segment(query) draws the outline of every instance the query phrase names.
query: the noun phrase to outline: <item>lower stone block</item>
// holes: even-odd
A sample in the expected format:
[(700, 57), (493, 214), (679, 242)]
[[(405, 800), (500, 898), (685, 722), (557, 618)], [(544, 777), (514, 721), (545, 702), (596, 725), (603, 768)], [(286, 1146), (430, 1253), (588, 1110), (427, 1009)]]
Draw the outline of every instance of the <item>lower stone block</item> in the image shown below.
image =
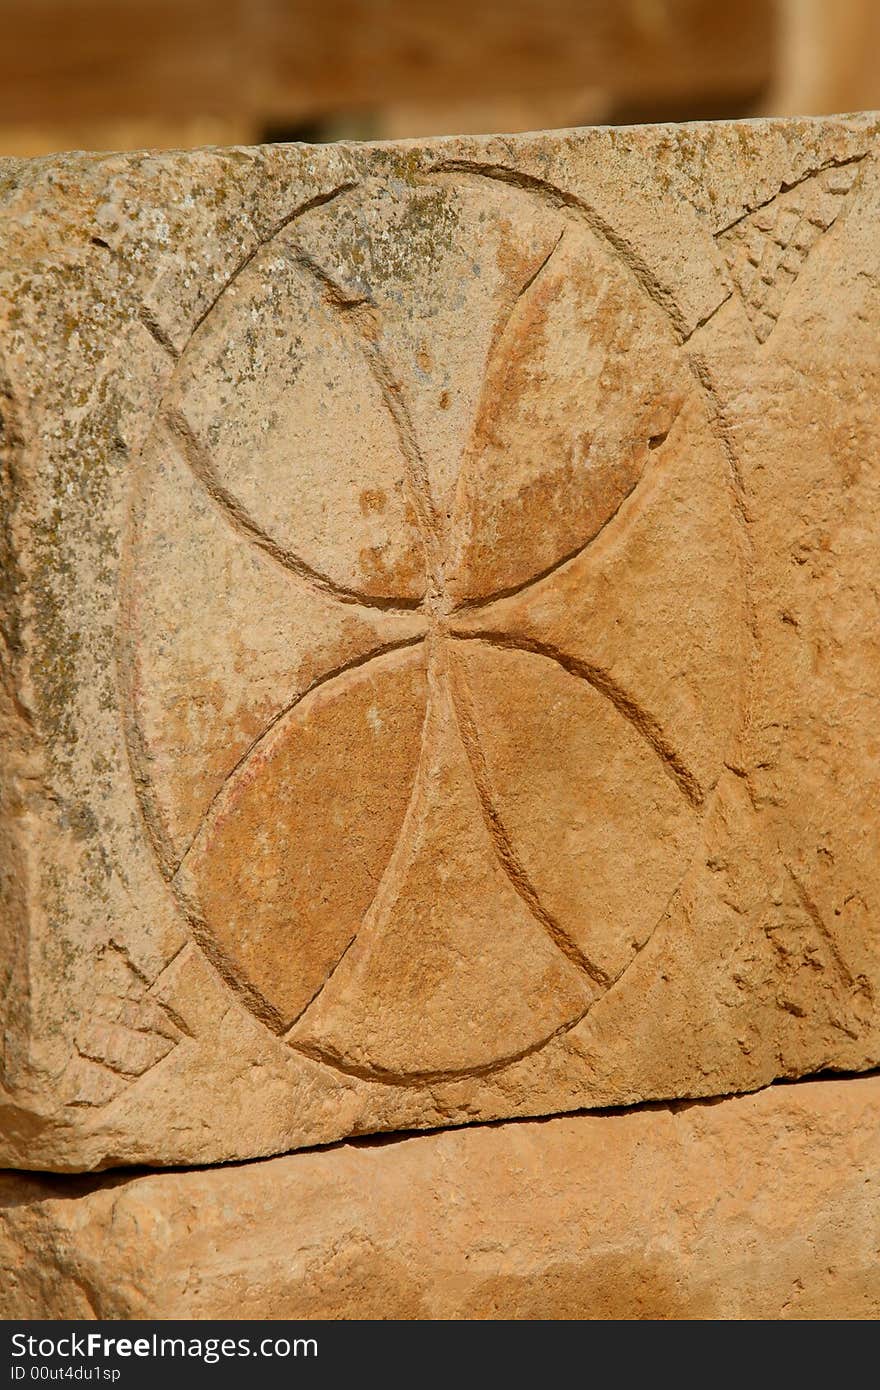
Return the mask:
[(97, 1178), (6, 1176), (0, 1180), (0, 1314), (12, 1317), (105, 1318), (541, 1319), (872, 1318), (880, 1314), (880, 1076), (776, 1086), (747, 1097), (453, 1130), (398, 1140), (365, 1141), (234, 1167)]

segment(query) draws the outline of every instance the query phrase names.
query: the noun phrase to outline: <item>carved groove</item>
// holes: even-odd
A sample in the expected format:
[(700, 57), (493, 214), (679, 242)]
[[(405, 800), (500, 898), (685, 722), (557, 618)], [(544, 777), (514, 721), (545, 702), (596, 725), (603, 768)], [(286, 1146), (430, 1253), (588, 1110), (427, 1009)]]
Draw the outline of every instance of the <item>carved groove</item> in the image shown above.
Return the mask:
[[(648, 481), (649, 473), (653, 460), (649, 459), (645, 468), (625, 491), (616, 505), (596, 529), (581, 543), (526, 580), (495, 591), (486, 596), (464, 599), (453, 607), (451, 614), (482, 610), (504, 599), (514, 597), (533, 588), (546, 579), (569, 566), (587, 551), (616, 519), (621, 510), (636, 491)], [(659, 454), (673, 430), (681, 412), (681, 405), (664, 433), (647, 441), (650, 454)]]
[(802, 881), (791, 866), (786, 867), (804, 911), (806, 912), (818, 935), (825, 941), (840, 976), (848, 987), (852, 987), (855, 982), (854, 976), (842, 956), (837, 940), (826, 924), (821, 914)]
[[(285, 1032), (293, 1029), (323, 993), (356, 940), (382, 912), (385, 902), (398, 885), (401, 860), (405, 858), (410, 840), (415, 833), (414, 828), (420, 818), (420, 803), (424, 793), (424, 774), (429, 754), (427, 735), (431, 712), (431, 697), (429, 693), (422, 727), (418, 760), (408, 803), (397, 834), (393, 848), (377, 886), (373, 899), (363, 919), (327, 975), (295, 1017), (287, 1022)], [(295, 1040), (289, 1039), (292, 1046), (298, 1046)]]
[(220, 300), (266, 245), (270, 244), (288, 225), (308, 213), (331, 203), (357, 186), (356, 181), (349, 181), (341, 184), (326, 192), (309, 198), (274, 223), (268, 232), (258, 238), (252, 249), (244, 255), (230, 275), (194, 322), (181, 353), (185, 351), (194, 336)]
[(421, 609), (424, 599), (416, 599), (375, 597), (338, 583), (274, 541), (265, 533), (242, 505), (224, 486), (218, 477), (208, 452), (196, 437), (183, 413), (172, 408), (165, 408), (164, 421), (180, 443), (182, 454), (194, 475), (228, 522), (237, 533), (255, 544), (280, 565), (317, 590), (343, 603), (394, 613), (410, 613)]
[(453, 630), (453, 635), (457, 640), (476, 641), (504, 650), (521, 650), (543, 657), (554, 662), (571, 675), (583, 680), (607, 699), (617, 712), (631, 724), (658, 757), (663, 767), (688, 802), (696, 809), (702, 808), (706, 795), (698, 781), (669, 742), (655, 718), (648, 712), (642, 709), (634, 698), (621, 688), (608, 672), (593, 664), (573, 657), (553, 646), (527, 637), (514, 636), (504, 632)]
[(158, 345), (176, 362), (180, 355), (168, 334), (162, 327), (151, 310), (146, 305), (142, 305), (138, 315), (139, 319)]
[(175, 866), (173, 872), (177, 873), (199, 836), (215, 817), (221, 799), (233, 793), (235, 785), (250, 761), (281, 722), (295, 711), (303, 701), (316, 692), (356, 671), (368, 666), (396, 652), (420, 645), (426, 640), (423, 634), (385, 644), (324, 673), (279, 710), (250, 744), (227, 774), (208, 806), (197, 828)]
[(486, 1063), (462, 1068), (442, 1070), (415, 1070), (403, 1074), (375, 1065), (363, 1065), (354, 1062), (329, 1044), (320, 1044), (310, 1041), (290, 1041), (290, 1045), (295, 1051), (340, 1073), (370, 1082), (402, 1088), (422, 1087), (430, 1084), (490, 1076), (540, 1052), (554, 1040), (565, 1036), (581, 1023), (597, 1001), (592, 1000), (572, 1018), (529, 1045)]
[(297, 263), (317, 280), (329, 300), (354, 326), (358, 334), (360, 346), (394, 425), (406, 469), (406, 483), (416, 517), (432, 588), (436, 591), (439, 582), (440, 562), (439, 548), (441, 528), (426, 468), (400, 387), (377, 345), (381, 324), (378, 312), (369, 300), (351, 298), (313, 259), (297, 248)]
[[(408, 856), (424, 822), (429, 768), (436, 749), (432, 710), (442, 682), (463, 748), (492, 852), (532, 919), (601, 996), (621, 978), (635, 955), (614, 976), (597, 967), (541, 902), (503, 822), (477, 723), (475, 701), (465, 672), (455, 664), (454, 646), (457, 641), (479, 641), (488, 647), (524, 651), (545, 658), (597, 691), (640, 736), (693, 810), (703, 810), (707, 794), (655, 718), (603, 668), (539, 640), (513, 636), (485, 619), (486, 630), (472, 631), (454, 625), (454, 615), (477, 611), (533, 588), (569, 566), (598, 539), (649, 474), (681, 414), (681, 404), (667, 429), (648, 439), (646, 466), (594, 532), (570, 551), (524, 581), (481, 598), (463, 600), (450, 612), (445, 593), (446, 522), (434, 499), (427, 464), (401, 384), (380, 344), (386, 326), (371, 298), (351, 296), (288, 235), (280, 251), (313, 278), (365, 358), (392, 421), (400, 448), (403, 476), (426, 557), (428, 592), (422, 598), (372, 597), (338, 583), (273, 540), (222, 482), (208, 450), (199, 440), (182, 410), (166, 406), (161, 413), (192, 473), (234, 532), (311, 588), (339, 603), (395, 614), (424, 613), (425, 632), (384, 644), (323, 674), (278, 711), (227, 772), (182, 852), (170, 863), (150, 823), (148, 765), (140, 729), (126, 725), (127, 742), (143, 814), (165, 871), (182, 901), (196, 941), (231, 989), (275, 1034), (289, 1034), (319, 999), (360, 934), (379, 920), (401, 883)], [(312, 693), (395, 652), (425, 644), (428, 655), (428, 694), (412, 788), (382, 874), (368, 873), (372, 900), (333, 965), (292, 1020), (245, 980), (217, 940), (198, 903), (187, 899), (181, 872), (189, 854), (222, 812), (250, 763), (278, 727)], [(687, 337), (682, 314), (637, 251), (587, 203), (543, 180), (500, 165), (451, 160), (435, 166), (430, 175), (503, 182), (561, 212), (569, 230), (577, 223), (598, 238), (653, 304), (659, 306), (671, 326), (666, 351)], [(583, 1021), (594, 999), (583, 1010), (530, 1045), (484, 1064), (453, 1070), (417, 1070), (400, 1074), (377, 1065), (357, 1065), (330, 1043), (284, 1038), (292, 1048), (343, 1073), (386, 1084), (405, 1086), (491, 1074), (539, 1051)], [(308, 201), (282, 219), (242, 260), (193, 325), (187, 344), (259, 251), (299, 216), (335, 200), (356, 185), (348, 183)], [(552, 261), (568, 231), (565, 225), (541, 262), (505, 302), (508, 307), (489, 349), (483, 386), (517, 309)], [(731, 442), (724, 438), (736, 504), (744, 525), (749, 519)], [(141, 322), (169, 355), (180, 356), (150, 310), (142, 310)], [(715, 393), (699, 359), (689, 358), (692, 374), (717, 407)], [(132, 546), (137, 539), (137, 522), (132, 520)], [(459, 470), (456, 497), (463, 484)], [(413, 750), (418, 726), (412, 725)]]
[(556, 209), (565, 208), (575, 213), (590, 230), (610, 246), (626, 269), (635, 279), (643, 291), (666, 315), (679, 341), (683, 341), (687, 333), (687, 326), (678, 307), (634, 247), (593, 208), (577, 196), (561, 189), (550, 182), (504, 165), (453, 159), (441, 162), (432, 169), (433, 174), (453, 173), (497, 180), (535, 195)]
[(607, 974), (593, 963), (544, 907), (522, 863), (518, 857), (495, 804), (489, 771), (480, 741), (472, 696), (466, 677), (461, 670), (450, 673), (447, 669), (460, 736), (470, 767), (486, 827), (497, 857), (511, 884), (530, 912), (560, 951), (582, 972), (601, 988), (606, 989), (611, 982)]

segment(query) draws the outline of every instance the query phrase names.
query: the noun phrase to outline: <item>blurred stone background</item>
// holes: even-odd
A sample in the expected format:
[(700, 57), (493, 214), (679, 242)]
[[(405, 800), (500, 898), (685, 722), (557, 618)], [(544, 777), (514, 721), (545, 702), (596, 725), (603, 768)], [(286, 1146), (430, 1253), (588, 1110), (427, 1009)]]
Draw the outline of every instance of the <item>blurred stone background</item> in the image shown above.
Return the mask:
[(30, 155), (75, 148), (120, 149), (297, 140), (374, 139), (666, 120), (837, 112), (880, 107), (880, 0), (0, 0), (0, 154)]

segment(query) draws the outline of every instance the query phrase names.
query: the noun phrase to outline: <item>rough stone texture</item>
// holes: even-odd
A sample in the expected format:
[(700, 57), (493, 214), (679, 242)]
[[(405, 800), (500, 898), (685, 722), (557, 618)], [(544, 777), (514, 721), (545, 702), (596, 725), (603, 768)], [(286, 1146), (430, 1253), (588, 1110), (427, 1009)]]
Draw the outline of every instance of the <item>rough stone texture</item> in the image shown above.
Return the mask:
[(392, 146), (281, 147), (138, 157), (76, 157), (3, 166), (0, 328), (4, 357), (3, 848), (4, 1163), (64, 1170), (122, 1163), (196, 1163), (259, 1155), (362, 1133), (744, 1090), (822, 1069), (865, 1070), (880, 1061), (878, 692), (880, 688), (880, 348), (877, 120), (868, 118), (602, 130)]
[(656, 1318), (877, 1318), (880, 1309), (880, 1077), (776, 1086), (752, 1096), (626, 1112), (474, 1127), (379, 1144), (370, 1141), (239, 1166), (124, 1178), (5, 1176), (0, 1182), (0, 1309), (5, 1317), (108, 1318)]

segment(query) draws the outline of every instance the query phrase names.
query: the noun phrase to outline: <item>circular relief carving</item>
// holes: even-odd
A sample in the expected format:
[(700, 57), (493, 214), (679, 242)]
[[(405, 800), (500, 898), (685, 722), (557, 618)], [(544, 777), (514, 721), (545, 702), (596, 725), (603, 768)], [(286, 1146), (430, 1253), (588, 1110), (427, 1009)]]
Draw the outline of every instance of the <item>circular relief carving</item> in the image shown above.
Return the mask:
[(257, 1015), (295, 1047), (344, 1069), (375, 1078), (442, 1076), (501, 1066), (574, 1024), (620, 978), (662, 918), (700, 842), (700, 821), (740, 718), (744, 590), (734, 490), (705, 398), (664, 311), (577, 206), (477, 174), (406, 184), (366, 182), (293, 219), (232, 278), (182, 354), (143, 457), (133, 514), (128, 620), (129, 736), (138, 789), (162, 864), (205, 951)]

